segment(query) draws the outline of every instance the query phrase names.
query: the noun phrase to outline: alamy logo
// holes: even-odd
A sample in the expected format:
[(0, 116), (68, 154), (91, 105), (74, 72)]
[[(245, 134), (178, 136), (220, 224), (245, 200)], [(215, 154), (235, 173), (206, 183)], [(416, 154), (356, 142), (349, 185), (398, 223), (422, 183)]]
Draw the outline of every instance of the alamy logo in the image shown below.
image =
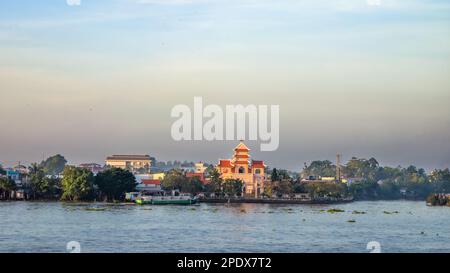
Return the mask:
[(178, 119), (172, 124), (171, 133), (172, 138), (177, 141), (186, 140), (204, 140), (208, 141), (221, 140), (258, 140), (262, 142), (260, 146), (261, 151), (274, 151), (278, 149), (279, 143), (279, 105), (249, 105), (245, 106), (241, 105), (226, 105), (224, 112), (220, 106), (211, 104), (203, 107), (203, 97), (194, 97), (194, 106), (192, 112), (190, 107), (186, 105), (177, 105), (172, 108), (171, 113), (171, 117)]

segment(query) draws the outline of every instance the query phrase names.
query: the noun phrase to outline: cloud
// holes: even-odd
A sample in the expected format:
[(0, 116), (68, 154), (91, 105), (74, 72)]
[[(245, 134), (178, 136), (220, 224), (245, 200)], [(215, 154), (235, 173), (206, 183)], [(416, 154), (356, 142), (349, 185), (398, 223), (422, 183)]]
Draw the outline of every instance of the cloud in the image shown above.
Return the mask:
[(81, 4), (81, 0), (66, 0), (67, 5), (72, 6), (80, 6)]
[(381, 0), (367, 0), (367, 5), (372, 6), (380, 6), (381, 4)]

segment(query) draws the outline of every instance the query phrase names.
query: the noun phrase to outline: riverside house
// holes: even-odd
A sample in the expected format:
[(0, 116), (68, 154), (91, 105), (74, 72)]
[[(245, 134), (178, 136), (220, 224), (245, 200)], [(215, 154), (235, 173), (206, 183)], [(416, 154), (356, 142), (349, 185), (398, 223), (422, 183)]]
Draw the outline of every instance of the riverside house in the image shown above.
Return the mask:
[(128, 170), (134, 173), (149, 173), (151, 165), (151, 159), (149, 155), (114, 155), (106, 157), (106, 164), (107, 166), (120, 168)]

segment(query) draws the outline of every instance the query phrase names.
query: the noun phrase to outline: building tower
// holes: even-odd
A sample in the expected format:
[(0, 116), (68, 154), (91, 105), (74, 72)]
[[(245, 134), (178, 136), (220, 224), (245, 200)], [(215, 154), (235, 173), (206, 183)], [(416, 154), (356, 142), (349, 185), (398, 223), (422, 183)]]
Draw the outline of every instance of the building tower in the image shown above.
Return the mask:
[(242, 141), (235, 147), (232, 162), (235, 168), (235, 173), (242, 174), (248, 174), (249, 172), (249, 162), (250, 156), (249, 154), (250, 150)]
[(336, 156), (336, 181), (340, 182), (341, 180), (341, 173), (340, 160), (341, 156), (342, 155), (338, 154)]

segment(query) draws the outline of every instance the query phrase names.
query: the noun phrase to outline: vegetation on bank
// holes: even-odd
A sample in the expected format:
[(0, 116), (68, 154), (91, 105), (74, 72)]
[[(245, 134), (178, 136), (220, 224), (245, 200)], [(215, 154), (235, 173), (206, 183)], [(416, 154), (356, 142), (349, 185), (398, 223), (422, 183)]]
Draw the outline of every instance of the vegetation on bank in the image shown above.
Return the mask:
[[(94, 176), (92, 172), (86, 169), (73, 166), (66, 166), (66, 160), (61, 155), (56, 155), (40, 163), (33, 163), (28, 168), (28, 174), (21, 187), (26, 194), (27, 199), (36, 200), (53, 200), (76, 201), (91, 201), (95, 200), (102, 201), (111, 201), (111, 202), (123, 200), (126, 192), (133, 191), (137, 185), (136, 180), (133, 174), (127, 170), (116, 168), (110, 168), (103, 171)], [(0, 199), (9, 199), (10, 193), (18, 188), (14, 181), (6, 177), (0, 177)]]
[[(365, 159), (353, 158), (340, 168), (342, 176), (348, 179), (347, 183), (301, 181), (306, 177), (334, 177), (337, 168), (329, 161), (314, 161), (309, 165), (305, 165), (302, 173), (293, 173), (286, 170), (272, 169), (267, 171), (272, 182), (264, 184), (264, 191), (260, 194), (265, 197), (272, 197), (291, 196), (297, 193), (308, 193), (314, 199), (339, 199), (352, 197), (356, 200), (389, 200), (405, 198), (409, 199), (428, 200), (430, 204), (448, 204), (448, 195), (445, 199), (442, 194), (450, 194), (450, 169), (435, 170), (428, 174), (423, 169), (412, 166), (406, 168), (398, 167), (381, 167), (375, 158)], [(116, 168), (110, 168), (99, 173), (95, 176), (88, 170), (72, 166), (66, 166), (66, 159), (60, 155), (55, 155), (39, 163), (34, 163), (29, 166), (27, 176), (20, 188), (26, 192), (27, 199), (40, 200), (53, 200), (84, 201), (95, 200), (112, 202), (123, 200), (125, 193), (135, 190), (136, 182), (134, 175), (128, 171)], [(163, 190), (178, 190), (182, 192), (194, 194), (203, 193), (210, 194), (214, 193), (217, 197), (230, 196), (242, 196), (244, 183), (237, 179), (222, 179), (215, 168), (209, 166), (205, 174), (211, 182), (203, 184), (198, 177), (187, 177), (183, 171), (178, 169), (169, 170), (161, 183)], [(0, 167), (0, 199), (8, 199), (11, 192), (17, 190), (18, 186), (10, 179), (5, 176), (6, 171)]]
[(242, 181), (238, 179), (225, 179), (220, 178), (220, 174), (215, 168), (211, 168), (207, 170), (207, 174), (210, 178), (210, 183), (206, 184), (206, 185), (202, 183), (198, 177), (186, 177), (184, 173), (180, 170), (176, 169), (169, 171), (161, 182), (162, 188), (166, 190), (178, 190), (185, 193), (197, 194), (199, 193), (214, 194), (219, 197), (228, 196), (242, 196), (243, 185), (244, 185)]
[[(404, 198), (425, 200), (431, 193), (450, 193), (450, 172), (448, 168), (443, 170), (434, 170), (428, 175), (424, 169), (411, 166), (405, 168), (399, 167), (381, 167), (375, 158), (361, 159), (354, 157), (341, 167), (341, 172), (344, 177), (355, 179), (348, 186), (330, 191), (333, 193), (347, 194), (352, 196), (357, 200), (377, 200), (379, 199), (388, 200)], [(313, 161), (309, 166), (305, 164), (305, 166), (301, 174), (302, 177), (315, 176), (334, 176), (336, 171), (336, 166), (329, 161)]]
[(6, 177), (0, 177), (0, 200), (6, 200), (10, 199), (10, 193), (16, 189), (16, 185), (14, 181)]

